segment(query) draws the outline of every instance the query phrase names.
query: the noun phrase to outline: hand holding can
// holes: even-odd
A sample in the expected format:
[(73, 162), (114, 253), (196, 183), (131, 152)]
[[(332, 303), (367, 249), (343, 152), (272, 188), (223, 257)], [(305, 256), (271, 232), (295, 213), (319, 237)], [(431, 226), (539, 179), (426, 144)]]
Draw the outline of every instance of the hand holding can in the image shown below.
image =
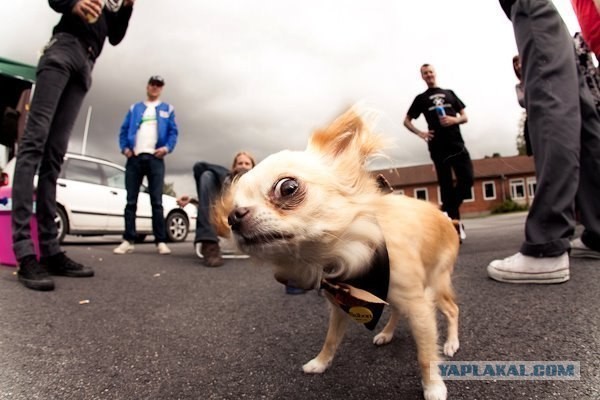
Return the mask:
[(436, 112), (439, 118), (445, 117), (446, 115), (446, 113), (444, 107), (440, 105), (439, 105), (435, 107)]
[(88, 0), (86, 5), (87, 7), (85, 13), (86, 21), (91, 24), (96, 23), (102, 13), (102, 10), (105, 4), (105, 0)]

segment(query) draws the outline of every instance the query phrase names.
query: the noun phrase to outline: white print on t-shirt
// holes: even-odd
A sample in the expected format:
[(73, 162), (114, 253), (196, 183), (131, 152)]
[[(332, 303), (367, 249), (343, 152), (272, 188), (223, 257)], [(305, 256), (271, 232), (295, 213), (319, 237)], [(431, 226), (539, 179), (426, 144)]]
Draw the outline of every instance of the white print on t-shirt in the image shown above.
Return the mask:
[(156, 148), (156, 144), (158, 139), (157, 125), (156, 108), (160, 102), (156, 101), (154, 102), (145, 102), (146, 108), (144, 112), (140, 126), (136, 136), (136, 140), (134, 152), (137, 155), (144, 153), (153, 154)]
[(446, 107), (445, 102), (445, 94), (441, 93), (437, 93), (430, 96), (429, 99), (432, 101), (433, 105), (427, 109), (430, 111), (434, 109), (439, 106), (444, 107)]

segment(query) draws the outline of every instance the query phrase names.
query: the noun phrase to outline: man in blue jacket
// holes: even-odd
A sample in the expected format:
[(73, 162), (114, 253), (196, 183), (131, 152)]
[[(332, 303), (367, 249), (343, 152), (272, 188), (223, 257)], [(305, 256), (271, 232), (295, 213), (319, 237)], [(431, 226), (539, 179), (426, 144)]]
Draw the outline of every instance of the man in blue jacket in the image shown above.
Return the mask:
[(165, 243), (167, 238), (162, 202), (162, 194), (165, 174), (164, 157), (169, 153), (173, 151), (177, 140), (178, 132), (173, 105), (159, 101), (164, 85), (164, 79), (157, 75), (150, 77), (147, 86), (147, 101), (139, 102), (131, 106), (122, 124), (119, 137), (120, 151), (127, 157), (125, 177), (125, 182), (127, 193), (127, 202), (124, 213), (125, 223), (125, 230), (122, 243), (113, 250), (115, 254), (131, 253), (134, 249), (133, 243), (136, 238), (136, 214), (139, 191), (144, 177), (148, 178), (148, 186), (152, 210), (152, 224), (155, 241), (159, 254), (171, 254), (170, 250)]

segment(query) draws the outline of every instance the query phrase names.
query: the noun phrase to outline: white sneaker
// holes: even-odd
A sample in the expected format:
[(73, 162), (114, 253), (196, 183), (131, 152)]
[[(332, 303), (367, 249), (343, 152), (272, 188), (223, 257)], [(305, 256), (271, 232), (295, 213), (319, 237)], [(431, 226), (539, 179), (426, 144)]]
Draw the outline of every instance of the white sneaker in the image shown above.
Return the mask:
[(130, 253), (134, 251), (134, 245), (130, 242), (126, 240), (124, 240), (120, 245), (113, 250), (113, 253), (116, 254), (122, 255), (123, 254)]
[(565, 253), (557, 257), (549, 257), (539, 258), (527, 256), (519, 252), (502, 260), (495, 260), (490, 263), (487, 268), (488, 276), (493, 279), (501, 282), (514, 283), (535, 283), (539, 284), (558, 283), (569, 281), (569, 261), (568, 254)]
[(463, 223), (459, 221), (459, 235), (461, 240), (465, 240), (467, 237), (466, 232), (465, 232)]
[(571, 257), (582, 258), (591, 258), (600, 259), (600, 252), (594, 250), (585, 245), (580, 238), (576, 238), (570, 242), (571, 248), (571, 254), (570, 252)]
[(164, 242), (161, 242), (157, 244), (157, 247), (158, 253), (164, 255), (171, 254), (171, 251)]
[(231, 238), (227, 238), (219, 237), (219, 245), (221, 249), (221, 253), (224, 255), (231, 255), (236, 254), (237, 250), (234, 243)]
[[(231, 239), (219, 238), (219, 245), (221, 246), (221, 250), (222, 258), (227, 259), (246, 259), (250, 257), (249, 255), (242, 253), (236, 248)], [(195, 252), (198, 258), (204, 259), (201, 251), (202, 245), (201, 241), (194, 244)]]

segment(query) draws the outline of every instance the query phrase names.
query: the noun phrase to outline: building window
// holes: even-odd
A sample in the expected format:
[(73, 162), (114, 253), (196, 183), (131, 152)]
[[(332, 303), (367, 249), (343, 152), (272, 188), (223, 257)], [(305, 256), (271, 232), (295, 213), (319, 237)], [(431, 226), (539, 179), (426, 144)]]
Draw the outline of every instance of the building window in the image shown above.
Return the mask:
[(537, 184), (536, 178), (534, 177), (528, 177), (527, 180), (528, 197), (530, 198), (534, 198)]
[(428, 193), (427, 188), (418, 188), (414, 189), (414, 196), (415, 198), (423, 200), (428, 201)]
[(525, 186), (524, 179), (520, 178), (522, 179), (514, 179), (509, 181), (510, 185), (510, 190), (512, 199), (515, 200), (521, 200), (525, 198)]
[(466, 197), (463, 199), (463, 202), (474, 202), (475, 200), (473, 185), (471, 188), (468, 196), (464, 196)]
[(495, 182), (493, 181), (487, 181), (482, 183), (483, 192), (483, 196), (484, 200), (492, 200), (496, 199), (496, 191)]
[[(474, 195), (473, 187), (471, 187), (471, 189), (470, 194), (463, 199), (463, 202), (472, 202), (475, 200)], [(442, 200), (440, 187), (438, 185), (437, 187), (437, 194), (438, 204), (441, 205), (442, 205)]]

